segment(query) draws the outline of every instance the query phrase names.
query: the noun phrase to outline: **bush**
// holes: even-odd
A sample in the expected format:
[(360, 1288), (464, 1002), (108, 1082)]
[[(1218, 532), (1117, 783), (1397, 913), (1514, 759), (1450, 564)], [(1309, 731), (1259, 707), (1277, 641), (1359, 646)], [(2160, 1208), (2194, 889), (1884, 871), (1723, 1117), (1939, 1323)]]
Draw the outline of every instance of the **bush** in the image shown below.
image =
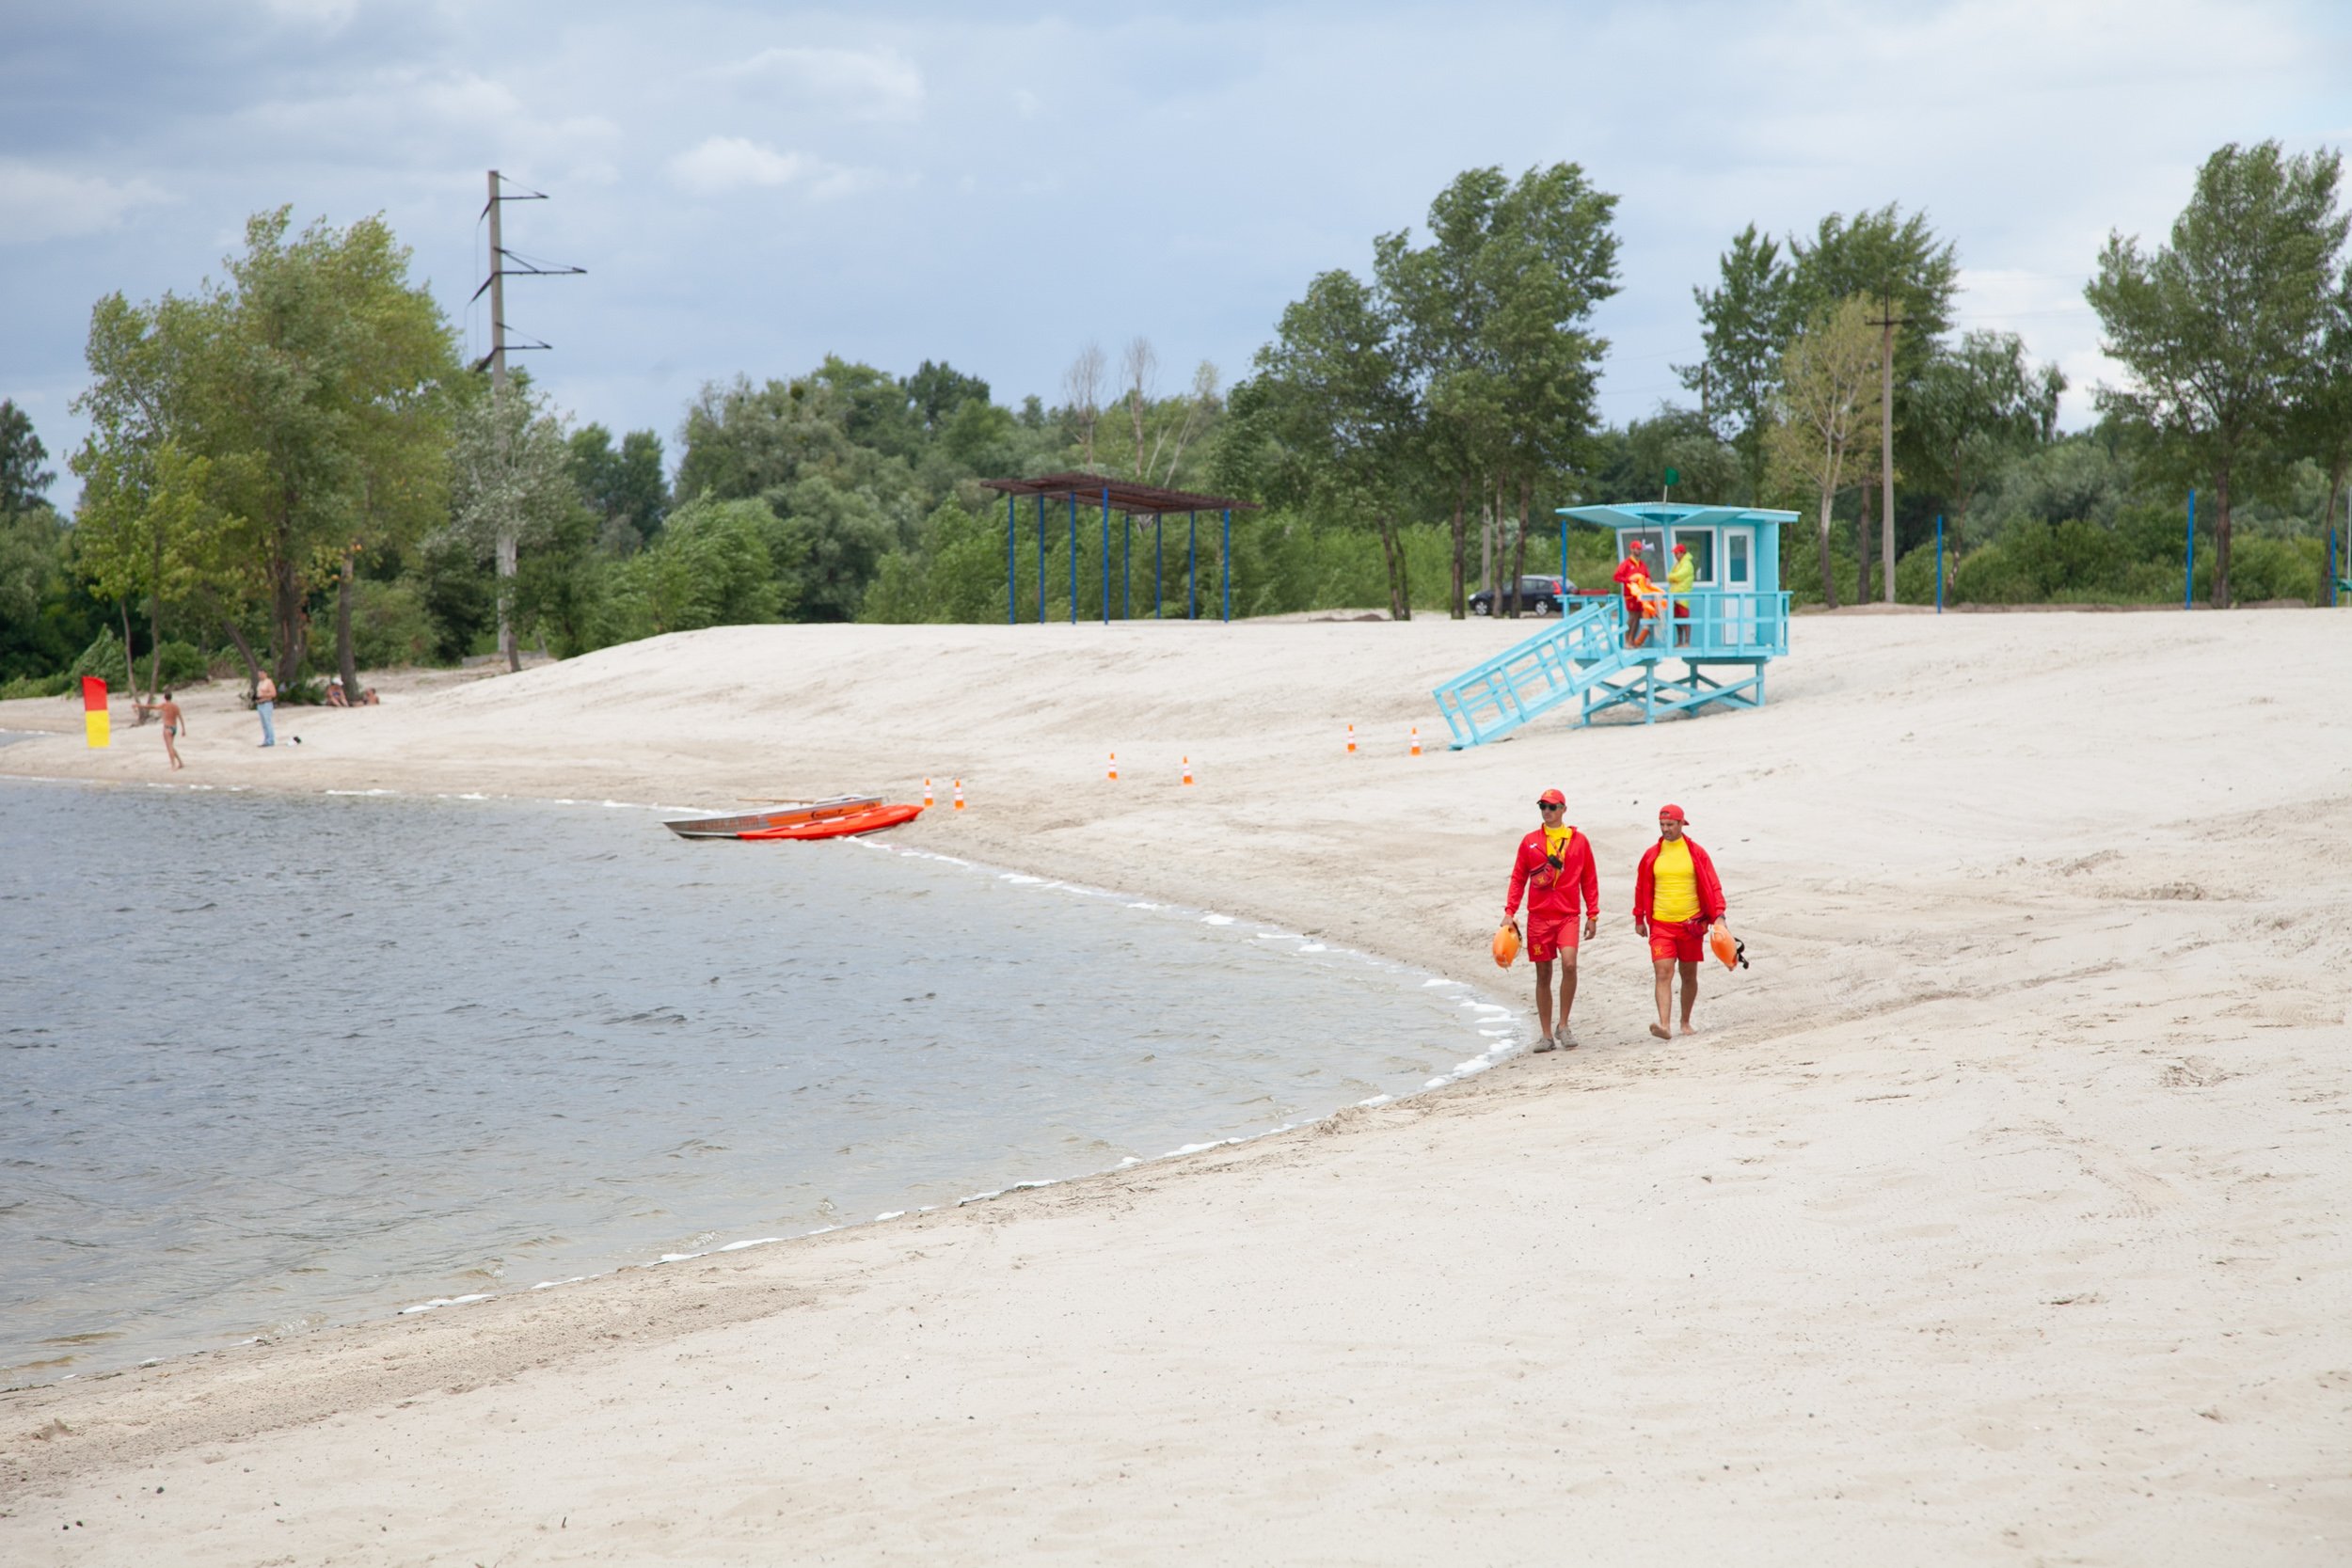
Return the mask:
[(362, 668), (379, 669), (429, 662), (439, 649), (440, 630), (428, 611), (419, 583), (407, 578), (387, 581), (361, 578), (353, 583), (352, 625), (355, 660)]
[(54, 674), (20, 676), (0, 684), (0, 701), (56, 697), (66, 693), (77, 684), (77, 676), (61, 673)]
[(95, 675), (106, 681), (110, 690), (123, 690), (129, 687), (128, 669), (122, 643), (111, 629), (103, 630), (68, 669), (67, 674), (76, 679)]
[(210, 679), (210, 660), (202, 651), (183, 641), (167, 640), (159, 646), (155, 662), (158, 679), (164, 689)]

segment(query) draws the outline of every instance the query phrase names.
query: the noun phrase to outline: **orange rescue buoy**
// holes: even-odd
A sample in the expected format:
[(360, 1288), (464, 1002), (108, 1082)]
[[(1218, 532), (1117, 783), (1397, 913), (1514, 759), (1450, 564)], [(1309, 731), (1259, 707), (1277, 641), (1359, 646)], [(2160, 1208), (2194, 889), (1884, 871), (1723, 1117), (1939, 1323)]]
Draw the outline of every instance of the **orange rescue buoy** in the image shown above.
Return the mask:
[(1492, 955), (1498, 967), (1507, 969), (1513, 964), (1520, 950), (1520, 935), (1515, 922), (1506, 921), (1496, 932), (1491, 944)]
[(1744, 956), (1744, 943), (1734, 938), (1724, 922), (1718, 921), (1711, 926), (1708, 940), (1710, 951), (1728, 970), (1746, 966)]

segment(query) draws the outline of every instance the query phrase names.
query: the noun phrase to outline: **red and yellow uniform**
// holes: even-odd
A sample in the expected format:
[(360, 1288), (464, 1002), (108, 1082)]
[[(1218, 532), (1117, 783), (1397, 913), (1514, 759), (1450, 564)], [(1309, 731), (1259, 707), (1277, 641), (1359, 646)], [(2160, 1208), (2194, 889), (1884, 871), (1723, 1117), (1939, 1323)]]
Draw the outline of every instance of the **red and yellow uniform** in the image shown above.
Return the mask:
[(1726, 904), (1711, 857), (1686, 833), (1674, 842), (1661, 838), (1643, 857), (1637, 868), (1633, 915), (1647, 921), (1652, 958), (1698, 962), (1704, 956), (1707, 928), (1726, 913)]
[(1580, 943), (1579, 917), (1581, 911), (1597, 916), (1597, 877), (1588, 839), (1571, 826), (1541, 828), (1526, 835), (1516, 852), (1504, 911), (1506, 920), (1517, 915), (1524, 894), (1527, 902), (1526, 954), (1536, 962), (1551, 962), (1561, 947), (1574, 948)]

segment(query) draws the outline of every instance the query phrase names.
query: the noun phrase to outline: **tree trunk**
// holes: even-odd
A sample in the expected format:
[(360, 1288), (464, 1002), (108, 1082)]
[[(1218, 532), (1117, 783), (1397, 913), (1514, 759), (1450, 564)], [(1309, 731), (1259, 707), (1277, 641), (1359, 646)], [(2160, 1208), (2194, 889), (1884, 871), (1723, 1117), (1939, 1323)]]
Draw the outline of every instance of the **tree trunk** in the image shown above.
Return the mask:
[(1457, 495), (1452, 519), (1452, 553), (1450, 614), (1453, 619), (1464, 619), (1467, 615), (1464, 589), (1466, 556), (1465, 512), (1469, 484), (1469, 479), (1465, 476), (1457, 480)]
[(2324, 606), (2333, 603), (2334, 584), (2339, 575), (2339, 540), (2338, 509), (2348, 465), (2341, 461), (2330, 469), (2329, 496), (2326, 515), (2327, 549), (2323, 578), (2316, 604)]
[(342, 562), (338, 592), (337, 617), (337, 651), (338, 670), (343, 684), (346, 699), (356, 704), (359, 696), (351, 620), (351, 604), (354, 583), (354, 555), (347, 551)]
[(1831, 544), (1835, 490), (1826, 484), (1820, 489), (1818, 546), (1824, 609), (1835, 610), (1837, 606), (1835, 585)]
[(2229, 469), (2226, 462), (2217, 474), (2216, 498), (2214, 583), (2211, 602), (2215, 609), (2227, 609), (2230, 603), (2229, 576), (2231, 562), (2231, 538), (2232, 527)]
[[(1481, 552), (1479, 588), (1493, 597), (1495, 586), (1494, 563), (1495, 546), (1495, 490), (1491, 480), (1482, 480), (1480, 522)], [(1502, 606), (1494, 604), (1492, 609), (1499, 613)]]
[(516, 542), (511, 534), (501, 533), (497, 542), (497, 574), (499, 580), (497, 599), (499, 649), (507, 661), (510, 673), (519, 672), (519, 655), (512, 610), (513, 580), (516, 573), (517, 554)]
[[(160, 606), (163, 567), (163, 538), (159, 530), (153, 536), (152, 569), (152, 592), (151, 595), (151, 669), (149, 686), (149, 700), (152, 702), (160, 689)], [(126, 667), (128, 658), (128, 651), (126, 642)]]
[(224, 616), (222, 625), (248, 670), (248, 697), (258, 690), (258, 685), (262, 673), (262, 668), (247, 641), (233, 621)]
[(1513, 549), (1511, 570), (1511, 614), (1516, 619), (1522, 614), (1519, 587), (1523, 577), (1529, 516), (1532, 504), (1532, 481), (1524, 478), (1520, 481), (1518, 525)]
[(118, 601), (122, 623), (123, 647), (125, 657), (125, 689), (134, 705), (134, 725), (143, 724), (147, 719), (146, 707), (139, 699), (131, 645), (131, 624), (129, 620), (127, 599)]
[(1378, 531), (1388, 575), (1391, 614), (1393, 621), (1410, 620), (1409, 593), (1403, 550), (1392, 515), (1383, 514), (1378, 520)]
[(1869, 588), (1875, 487), (1868, 478), (1860, 488), (1860, 507), (1857, 525), (1857, 587), (1855, 601), (1858, 605), (1868, 602), (1870, 595)]

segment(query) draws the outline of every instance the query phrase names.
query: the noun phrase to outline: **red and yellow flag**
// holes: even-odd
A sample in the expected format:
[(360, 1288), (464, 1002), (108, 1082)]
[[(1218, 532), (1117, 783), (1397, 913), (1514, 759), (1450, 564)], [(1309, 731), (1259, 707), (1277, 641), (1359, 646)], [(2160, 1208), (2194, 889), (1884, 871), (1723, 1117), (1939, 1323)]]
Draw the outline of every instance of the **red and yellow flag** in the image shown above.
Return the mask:
[(92, 749), (104, 749), (110, 747), (110, 721), (106, 683), (101, 676), (84, 676), (82, 682), (87, 746)]

